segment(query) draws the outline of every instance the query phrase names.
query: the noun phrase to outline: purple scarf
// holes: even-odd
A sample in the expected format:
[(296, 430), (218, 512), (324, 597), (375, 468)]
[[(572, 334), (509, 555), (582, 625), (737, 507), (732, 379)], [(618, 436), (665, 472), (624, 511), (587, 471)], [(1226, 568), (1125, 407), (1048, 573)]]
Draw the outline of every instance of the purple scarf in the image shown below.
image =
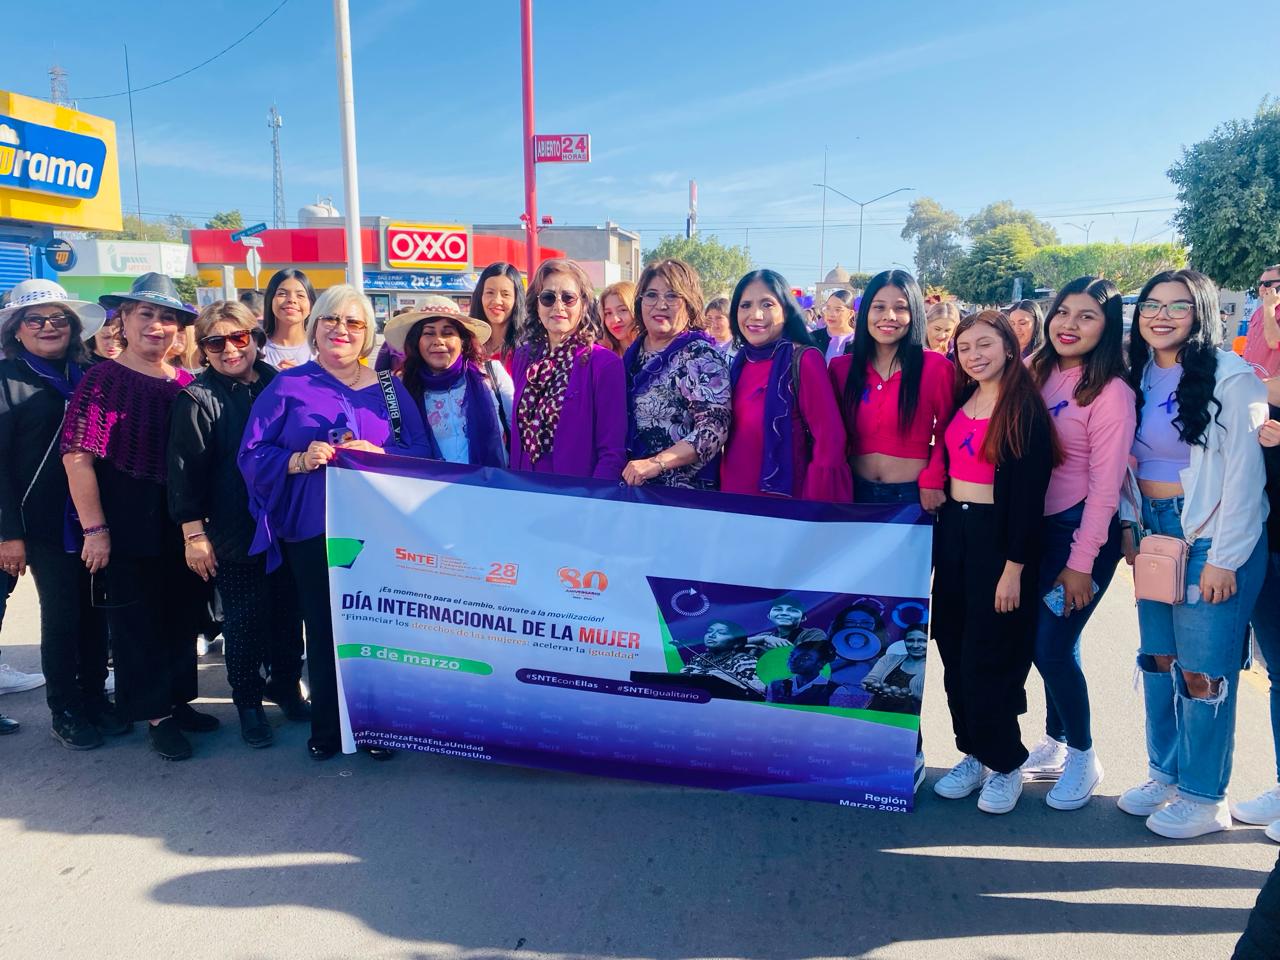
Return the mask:
[[(419, 370), (419, 381), (427, 392), (445, 392), (454, 388), (460, 379), (465, 378), (464, 406), (469, 452), (469, 463), (500, 468), (506, 466), (503, 436), (496, 408), (490, 397), (497, 399), (496, 386), (491, 387), (478, 366), (461, 355), (448, 369), (438, 374), (430, 372), (425, 366)], [(429, 422), (427, 432), (432, 458), (442, 460), (442, 455)]]
[[(19, 346), (18, 355), (29, 367), (35, 373), (51, 387), (61, 394), (65, 402), (69, 401), (76, 387), (83, 377), (84, 371), (80, 366), (69, 358), (65, 359), (66, 369), (65, 375), (47, 361), (32, 354), (25, 347)], [(64, 550), (69, 553), (79, 553), (83, 542), (80, 530), (79, 518), (69, 494), (63, 510), (63, 542)]]
[(772, 360), (764, 401), (765, 435), (760, 477), (760, 488), (762, 492), (794, 496), (794, 457), (792, 415), (798, 391), (792, 377), (792, 358), (795, 345), (783, 336), (776, 341), (764, 346), (744, 345), (734, 358), (730, 370), (731, 384), (735, 389), (745, 362)]
[(690, 343), (699, 340), (715, 347), (715, 341), (704, 332), (688, 330), (677, 336), (662, 350), (642, 360), (642, 350), (646, 337), (640, 336), (626, 349), (623, 360), (627, 383), (627, 392), (629, 412), (628, 451), (635, 456), (642, 455), (636, 420), (634, 414), (635, 400), (648, 392), (662, 375), (675, 357)]

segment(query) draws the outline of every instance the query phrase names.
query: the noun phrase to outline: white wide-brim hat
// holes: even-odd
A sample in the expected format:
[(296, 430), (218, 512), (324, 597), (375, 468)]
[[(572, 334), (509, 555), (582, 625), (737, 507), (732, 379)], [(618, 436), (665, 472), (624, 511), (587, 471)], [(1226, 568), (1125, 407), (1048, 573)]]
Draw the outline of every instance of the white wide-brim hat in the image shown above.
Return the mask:
[(426, 319), (447, 319), (468, 330), (482, 349), (492, 335), (492, 327), (486, 322), (472, 317), (449, 298), (436, 294), (430, 294), (423, 298), (421, 306), (411, 311), (392, 317), (386, 324), (383, 331), (384, 338), (397, 352), (404, 353), (407, 336), (415, 324)]
[(106, 311), (97, 304), (72, 298), (60, 284), (47, 279), (31, 279), (19, 283), (12, 288), (4, 306), (0, 311), (0, 327), (4, 326), (18, 311), (26, 307), (48, 304), (56, 304), (75, 314), (81, 323), (81, 340), (87, 340), (98, 332), (105, 322)]

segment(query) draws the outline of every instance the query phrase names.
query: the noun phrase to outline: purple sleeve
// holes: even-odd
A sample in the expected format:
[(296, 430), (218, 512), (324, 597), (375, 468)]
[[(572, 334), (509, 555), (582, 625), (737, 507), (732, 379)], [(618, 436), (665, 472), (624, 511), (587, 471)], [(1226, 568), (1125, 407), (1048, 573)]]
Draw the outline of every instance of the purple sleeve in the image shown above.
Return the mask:
[(248, 490), (250, 512), (256, 521), (256, 531), (249, 553), (255, 554), (267, 551), (269, 571), (279, 565), (280, 555), (271, 520), (279, 511), (288, 487), (288, 460), (295, 451), (284, 446), (282, 434), (287, 415), (287, 399), (280, 388), (285, 379), (278, 377), (264, 389), (252, 406), (237, 461)]
[(402, 433), (400, 447), (395, 447), (394, 442), (388, 446), (388, 451), (411, 457), (427, 458), (431, 456), (432, 446), (427, 433), (428, 428), (425, 423), (419, 406), (399, 378), (391, 378), (400, 404)]
[(513, 391), (512, 412), (509, 428), (509, 462), (512, 469), (518, 469), (522, 461), (522, 449), (519, 410), (520, 401), (526, 381), (527, 361), (527, 348), (519, 347), (513, 356), (511, 371), (514, 386)]
[(625, 451), (627, 412), (624, 368), (621, 359), (606, 350), (596, 348), (591, 359), (594, 369), (592, 378), (594, 410), (594, 437), (595, 468), (592, 477), (604, 480), (619, 481), (625, 463)]

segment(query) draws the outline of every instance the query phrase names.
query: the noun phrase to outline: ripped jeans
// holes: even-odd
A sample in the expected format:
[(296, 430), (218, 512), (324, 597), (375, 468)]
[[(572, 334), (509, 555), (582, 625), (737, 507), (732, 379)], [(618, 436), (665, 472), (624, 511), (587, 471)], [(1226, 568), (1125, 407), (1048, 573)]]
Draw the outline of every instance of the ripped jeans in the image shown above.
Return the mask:
[[(1224, 798), (1231, 775), (1239, 673), (1247, 658), (1247, 625), (1266, 572), (1267, 542), (1259, 528), (1258, 541), (1248, 560), (1235, 572), (1237, 593), (1224, 603), (1210, 604), (1200, 599), (1199, 581), (1211, 546), (1211, 538), (1199, 538), (1189, 546), (1185, 604), (1173, 605), (1144, 600), (1137, 603), (1140, 635), (1139, 663), (1144, 689), (1149, 777), (1159, 782), (1177, 785), (1180, 795), (1195, 802), (1216, 803)], [(1143, 527), (1146, 532), (1181, 537), (1182, 498), (1142, 499)], [(1192, 697), (1183, 672), (1207, 676), (1213, 694), (1207, 698)], [(1159, 671), (1156, 656), (1174, 657), (1172, 671)]]

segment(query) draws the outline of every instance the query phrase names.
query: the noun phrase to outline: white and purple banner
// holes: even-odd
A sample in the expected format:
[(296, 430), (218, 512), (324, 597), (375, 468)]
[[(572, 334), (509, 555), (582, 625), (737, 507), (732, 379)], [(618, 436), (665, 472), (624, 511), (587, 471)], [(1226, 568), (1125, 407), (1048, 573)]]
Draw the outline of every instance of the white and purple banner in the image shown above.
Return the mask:
[(852, 506), (616, 485), (348, 451), (328, 471), (328, 550), (344, 747), (383, 746), (496, 762), (813, 800), (897, 812), (911, 811), (930, 578), (931, 526), (918, 506)]

